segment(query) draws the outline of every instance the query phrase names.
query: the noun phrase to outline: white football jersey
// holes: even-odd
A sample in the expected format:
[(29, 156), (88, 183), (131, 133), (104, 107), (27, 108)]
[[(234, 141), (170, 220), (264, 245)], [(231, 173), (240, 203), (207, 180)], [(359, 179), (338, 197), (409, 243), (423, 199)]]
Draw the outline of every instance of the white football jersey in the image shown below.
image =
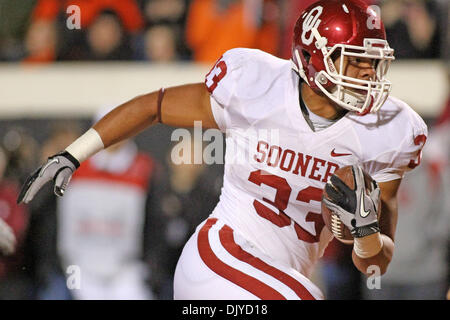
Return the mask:
[(258, 50), (248, 49), (233, 49), (225, 53), (206, 77), (205, 83), (211, 93), (212, 110), (217, 123), (222, 131), (226, 133), (226, 148), (224, 182), (219, 202), (211, 216), (218, 218), (242, 235), (264, 253), (289, 265), (308, 277), (315, 263), (322, 254), (331, 238), (330, 232), (322, 232), (324, 225), (321, 215), (321, 202), (322, 191), (329, 177), (339, 168), (358, 163), (379, 183), (401, 178), (404, 172), (420, 164), (420, 155), (427, 136), (427, 128), (421, 117), (404, 102), (391, 97), (377, 114), (358, 115), (350, 112), (331, 126), (319, 132), (314, 132), (307, 123), (300, 109), (299, 77), (291, 68), (291, 63)]

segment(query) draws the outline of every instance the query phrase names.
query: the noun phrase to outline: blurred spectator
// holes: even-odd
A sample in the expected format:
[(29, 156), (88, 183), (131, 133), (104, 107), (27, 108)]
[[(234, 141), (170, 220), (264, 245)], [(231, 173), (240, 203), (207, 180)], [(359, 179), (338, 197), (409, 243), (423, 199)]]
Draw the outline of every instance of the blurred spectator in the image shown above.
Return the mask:
[[(54, 274), (48, 277), (44, 287), (40, 290), (40, 299), (111, 299), (150, 299), (155, 298), (148, 283), (152, 276), (149, 252), (155, 244), (149, 242), (150, 237), (145, 233), (159, 225), (149, 215), (161, 216), (157, 213), (158, 207), (158, 164), (149, 156), (140, 152), (134, 142), (126, 141), (102, 151), (83, 163), (73, 176), (65, 196), (56, 200), (56, 246), (57, 256), (60, 262), (60, 269), (54, 268)], [(71, 266), (75, 266), (80, 271), (78, 280), (80, 285), (69, 289), (71, 281)], [(102, 112), (96, 117), (97, 121), (106, 112)]]
[(147, 60), (154, 62), (169, 62), (177, 60), (177, 41), (175, 32), (172, 27), (165, 25), (158, 25), (148, 29), (145, 34), (144, 38), (145, 44), (145, 55)]
[(120, 20), (118, 16), (113, 11), (102, 11), (87, 29), (87, 54), (85, 58), (87, 60), (129, 60), (132, 56), (132, 52)]
[(16, 239), (16, 251), (12, 255), (6, 256), (0, 255), (0, 300), (10, 299), (14, 300), (23, 299), (30, 299), (32, 296), (32, 284), (31, 279), (25, 267), (24, 240), (26, 234), (28, 222), (28, 212), (25, 206), (20, 206), (16, 204), (16, 200), (19, 193), (19, 187), (16, 181), (12, 180), (10, 176), (7, 180), (4, 176), (4, 171), (7, 166), (7, 155), (0, 147), (0, 219), (5, 222), (12, 230)]
[(438, 0), (439, 5), (442, 9), (440, 14), (441, 18), (441, 21), (443, 21), (441, 29), (442, 35), (441, 40), (442, 38), (442, 43), (441, 47), (442, 57), (446, 62), (450, 61), (450, 2), (447, 0)]
[(449, 269), (448, 246), (450, 242), (450, 200), (448, 196), (450, 192), (450, 106), (448, 103), (438, 124), (430, 132), (428, 141), (423, 150), (423, 157), (421, 165), (403, 179), (399, 192), (399, 213), (396, 236), (396, 249), (391, 263), (385, 275), (381, 276), (381, 289), (368, 290), (363, 284), (366, 299), (405, 299), (409, 300), (440, 299), (445, 299), (448, 288), (448, 273)]
[[(15, 252), (16, 246), (16, 239), (14, 233), (9, 224), (4, 221), (9, 215), (9, 207), (5, 206), (2, 201), (0, 203), (0, 258), (11, 255)], [(2, 147), (0, 147), (0, 187), (5, 183), (4, 178), (4, 174), (7, 166), (8, 160), (7, 156)]]
[(95, 20), (99, 12), (106, 10), (114, 11), (120, 18), (123, 23), (126, 30), (130, 32), (136, 32), (140, 31), (143, 25), (143, 21), (137, 2), (134, 0), (123, 0), (119, 1), (113, 0), (37, 0), (37, 3), (33, 13), (33, 22), (42, 20), (49, 21), (55, 21), (60, 13), (61, 14), (66, 15), (67, 8), (71, 5), (75, 5), (80, 8), (81, 16), (81, 28), (86, 28)]
[(15, 252), (16, 240), (14, 233), (10, 226), (2, 219), (4, 218), (0, 218), (0, 258), (3, 257), (12, 255)]
[(186, 8), (186, 4), (184, 0), (143, 0), (144, 4), (144, 9), (143, 9), (145, 17), (151, 25), (163, 23), (180, 23), (183, 19), (185, 14)]
[[(57, 197), (54, 195), (51, 184), (47, 184), (36, 196), (33, 202), (29, 203), (30, 213), (30, 221), (27, 235), (26, 244), (27, 265), (32, 275), (34, 284), (35, 292), (33, 298), (38, 299), (71, 299), (71, 295), (67, 289), (65, 278), (57, 253), (56, 244), (57, 234)], [(39, 162), (44, 163), (48, 157), (62, 150), (82, 133), (76, 121), (59, 121), (49, 124), (51, 129), (48, 137), (44, 142), (41, 149)]]
[[(156, 46), (152, 39), (162, 39), (162, 33), (166, 32), (167, 39), (163, 39), (164, 47), (172, 46), (175, 40), (175, 59), (190, 59), (192, 50), (196, 61), (211, 63), (227, 50), (236, 47), (258, 48), (286, 59), (290, 58), (291, 51), (293, 27), (301, 11), (316, 0), (119, 0), (23, 0), (19, 2), (14, 0), (1, 0), (0, 5), (0, 59), (7, 60), (22, 59), (27, 62), (48, 62), (56, 60), (139, 59), (149, 59), (159, 61), (172, 61), (172, 51), (167, 51), (168, 59), (159, 53), (158, 58), (152, 58), (148, 53), (149, 42)], [(383, 19), (391, 45), (396, 49), (397, 58), (448, 58), (450, 41), (449, 18), (450, 5), (447, 0), (363, 0), (370, 4), (377, 4), (381, 6)], [(79, 6), (81, 13), (81, 30), (69, 30), (66, 26), (66, 21), (70, 14), (66, 12), (67, 7), (73, 4)], [(95, 21), (98, 27), (104, 25), (104, 33), (97, 30), (89, 35), (85, 33)], [(97, 19), (98, 14), (105, 11), (114, 13), (115, 17)], [(35, 3), (28, 31), (24, 36), (30, 11)], [(117, 51), (105, 49), (114, 43), (121, 43)], [(170, 28), (170, 32), (159, 28), (152, 32), (152, 28), (160, 26)], [(89, 46), (93, 51), (88, 54)]]
[(189, 10), (186, 27), (186, 34), (187, 42), (193, 52), (194, 60), (199, 62), (212, 63), (218, 59), (225, 51), (237, 47), (256, 48), (273, 54), (277, 54), (278, 42), (278, 20), (279, 16), (278, 9), (274, 1), (270, 0), (259, 1), (247, 0), (192, 0)]
[(124, 144), (111, 147), (84, 162), (74, 175), (66, 195), (58, 201), (58, 252), (65, 271), (70, 266), (78, 266), (80, 271), (80, 287), (70, 291), (75, 299), (103, 300), (130, 299), (135, 300), (152, 299), (153, 295), (146, 282), (151, 268), (143, 262), (144, 225), (146, 220), (146, 205), (147, 191), (155, 164), (151, 158), (138, 152), (135, 144), (129, 141)]
[(176, 60), (186, 60), (190, 59), (191, 53), (186, 44), (184, 31), (186, 18), (186, 12), (188, 0), (140, 0), (141, 8), (146, 24), (146, 30), (143, 36), (137, 46), (136, 58), (142, 60), (147, 60), (159, 62), (166, 62)]
[(441, 51), (441, 31), (444, 32), (440, 14), (443, 8), (439, 2), (432, 0), (427, 1), (421, 0), (386, 0), (381, 2), (381, 14), (386, 30), (388, 40), (395, 51), (396, 58), (410, 58), (414, 59), (423, 58), (439, 58), (445, 53)]
[(8, 129), (8, 130), (4, 135), (2, 141), (1, 140), (9, 159), (5, 174), (6, 178), (16, 181), (20, 184), (24, 183), (31, 169), (36, 167), (37, 163), (36, 155), (38, 154), (38, 143), (24, 127), (15, 126)]
[(54, 61), (56, 57), (57, 35), (56, 27), (54, 22), (40, 20), (42, 21), (37, 21), (30, 26), (26, 35), (25, 42), (25, 47), (27, 56), (24, 60), (24, 62), (39, 62), (41, 63)]
[(29, 17), (33, 8), (35, 0), (24, 0), (20, 1), (14, 0), (0, 0), (0, 61), (16, 61), (22, 59), (24, 56), (24, 46), (23, 42), (28, 24)]
[[(58, 56), (58, 60), (77, 59), (129, 59), (132, 55), (125, 49), (129, 49), (129, 44), (125, 41), (128, 36), (132, 36), (141, 31), (144, 26), (144, 22), (136, 0), (123, 0), (119, 1), (109, 0), (38, 0), (33, 12), (32, 19), (27, 35), (27, 43), (28, 55), (24, 61), (37, 62), (45, 62), (55, 60)], [(81, 30), (69, 30), (66, 26), (66, 20), (69, 16), (66, 12), (69, 5), (77, 5), (80, 9)], [(84, 46), (92, 49), (89, 56), (83, 56)], [(87, 35), (86, 31), (92, 27), (94, 28)], [(119, 50), (119, 43), (122, 44)], [(44, 30), (45, 34), (41, 35)]]
[[(193, 233), (200, 222), (207, 218), (217, 204), (222, 184), (223, 172), (223, 166), (219, 165), (208, 165), (203, 162), (200, 164), (194, 164), (194, 149), (195, 141), (200, 145), (204, 142), (200, 140), (195, 140), (192, 134), (190, 139), (181, 140), (183, 150), (189, 150), (191, 147), (191, 158), (184, 155), (177, 154), (175, 146), (180, 146), (177, 142), (168, 153), (167, 158), (167, 162), (169, 166), (169, 176), (168, 174), (169, 186), (161, 201), (163, 217), (159, 218), (165, 222), (164, 232), (159, 240), (166, 247), (160, 252), (164, 252), (164, 255), (159, 257), (161, 263), (164, 267), (166, 273), (160, 275), (160, 282), (159, 286), (160, 298), (167, 300), (173, 299), (173, 277), (177, 262), (185, 243)], [(176, 164), (182, 161), (177, 157), (183, 157), (183, 159), (188, 159), (189, 163)]]

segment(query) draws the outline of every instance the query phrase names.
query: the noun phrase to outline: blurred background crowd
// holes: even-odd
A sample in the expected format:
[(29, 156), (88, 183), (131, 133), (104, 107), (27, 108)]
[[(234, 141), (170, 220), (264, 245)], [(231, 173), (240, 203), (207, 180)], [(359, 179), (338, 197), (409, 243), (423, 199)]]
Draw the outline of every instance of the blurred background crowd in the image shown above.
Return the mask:
[[(173, 272), (182, 248), (198, 224), (209, 215), (219, 198), (223, 171), (223, 165), (175, 165), (171, 159), (174, 144), (169, 143), (172, 129), (158, 125), (134, 139), (103, 152), (84, 163), (71, 182), (71, 191), (63, 198), (55, 198), (48, 185), (30, 205), (15, 205), (19, 187), (30, 173), (49, 156), (63, 149), (104, 114), (103, 108), (90, 118), (62, 119), (0, 119), (0, 217), (10, 225), (17, 237), (18, 247), (16, 254), (6, 257), (0, 256), (0, 299), (171, 299)], [(0, 0), (0, 62), (43, 65), (65, 62), (137, 61), (155, 63), (193, 62), (211, 65), (227, 50), (236, 47), (257, 48), (286, 59), (290, 57), (293, 26), (301, 10), (315, 1), (309, 0)], [(437, 116), (425, 118), (431, 132), (421, 165), (406, 177), (399, 194), (400, 209), (394, 261), (381, 281), (381, 288), (369, 291), (364, 278), (351, 263), (351, 248), (334, 240), (328, 248), (315, 278), (329, 299), (444, 299), (449, 286), (450, 166), (450, 98)], [(450, 4), (448, 0), (364, 0), (369, 3), (379, 5), (390, 43), (395, 49), (397, 59), (433, 59), (450, 63)], [(80, 7), (80, 29), (68, 28), (68, 18), (74, 12), (66, 10), (71, 4)], [(70, 266), (79, 266), (82, 276), (77, 279), (77, 270)], [(205, 143), (192, 138), (191, 145)]]
[[(7, 61), (40, 62), (87, 60), (143, 60), (161, 62), (181, 60), (191, 60), (210, 63), (215, 61), (227, 49), (238, 47), (258, 48), (283, 58), (289, 58), (292, 38), (292, 29), (300, 11), (315, 0), (115, 0), (0, 0), (0, 60)], [(379, 5), (390, 41), (396, 44), (396, 58), (448, 58), (448, 25), (449, 9), (447, 0), (363, 0), (369, 3)], [(67, 10), (72, 5), (77, 5), (81, 12), (80, 29), (74, 30), (66, 27), (68, 16), (75, 11)]]

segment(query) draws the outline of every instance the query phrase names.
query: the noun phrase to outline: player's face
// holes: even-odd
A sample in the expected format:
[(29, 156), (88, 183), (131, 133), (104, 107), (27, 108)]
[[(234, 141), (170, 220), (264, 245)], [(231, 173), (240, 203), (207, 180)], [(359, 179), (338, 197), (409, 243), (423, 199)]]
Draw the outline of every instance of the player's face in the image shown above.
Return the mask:
[[(343, 75), (354, 78), (367, 81), (372, 80), (373, 82), (376, 78), (376, 63), (377, 63), (376, 59), (362, 58), (358, 57), (344, 56), (343, 70), (344, 69)], [(338, 71), (340, 71), (340, 66), (341, 56), (335, 61), (335, 65)], [(353, 84), (357, 84), (357, 83), (349, 81), (344, 81)]]

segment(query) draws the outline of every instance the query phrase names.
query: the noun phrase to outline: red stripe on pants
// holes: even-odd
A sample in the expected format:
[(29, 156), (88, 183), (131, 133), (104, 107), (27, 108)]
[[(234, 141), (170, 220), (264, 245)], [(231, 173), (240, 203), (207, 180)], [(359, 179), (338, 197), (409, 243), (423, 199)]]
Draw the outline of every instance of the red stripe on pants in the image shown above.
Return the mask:
[(249, 264), (255, 268), (269, 275), (283, 283), (296, 293), (301, 300), (315, 300), (311, 293), (297, 280), (288, 274), (266, 263), (260, 259), (243, 250), (239, 245), (234, 242), (233, 231), (230, 227), (225, 225), (219, 232), (220, 239), (222, 244), (228, 252), (236, 258)]
[(200, 256), (205, 264), (213, 271), (222, 277), (228, 280), (253, 294), (259, 298), (265, 300), (281, 300), (286, 298), (279, 293), (279, 292), (261, 281), (238, 270), (222, 262), (214, 253), (210, 245), (208, 235), (210, 229), (218, 220), (214, 218), (210, 218), (200, 230), (198, 236), (198, 248)]

